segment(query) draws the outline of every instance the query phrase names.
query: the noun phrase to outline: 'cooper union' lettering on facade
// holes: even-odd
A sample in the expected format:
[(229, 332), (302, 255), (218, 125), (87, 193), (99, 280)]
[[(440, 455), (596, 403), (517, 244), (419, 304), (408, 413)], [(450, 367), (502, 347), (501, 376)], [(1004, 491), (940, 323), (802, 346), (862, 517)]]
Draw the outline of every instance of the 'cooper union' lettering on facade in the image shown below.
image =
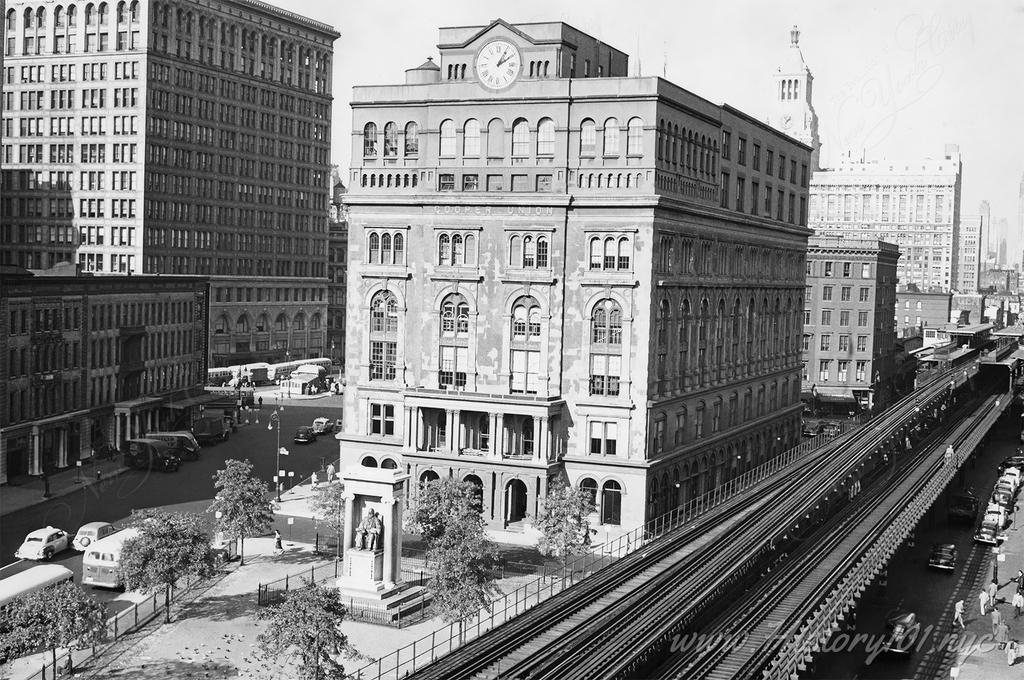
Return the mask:
[(504, 206), (500, 207), (463, 205), (435, 205), (434, 210), (435, 214), (462, 214), (486, 216), (552, 216), (554, 212), (551, 206)]

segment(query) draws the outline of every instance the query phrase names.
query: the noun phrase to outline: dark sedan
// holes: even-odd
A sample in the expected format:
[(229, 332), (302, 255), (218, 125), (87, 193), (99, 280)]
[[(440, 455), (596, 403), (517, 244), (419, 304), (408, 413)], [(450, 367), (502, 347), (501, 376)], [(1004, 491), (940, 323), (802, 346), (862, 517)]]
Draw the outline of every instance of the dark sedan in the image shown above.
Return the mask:
[(928, 562), (928, 566), (932, 568), (950, 571), (955, 569), (957, 558), (957, 547), (953, 544), (937, 544), (933, 546)]
[(949, 510), (949, 518), (973, 522), (976, 518), (978, 514), (979, 504), (979, 499), (971, 493), (962, 493), (954, 497), (951, 502)]
[(297, 429), (293, 439), (297, 443), (311, 443), (317, 441), (317, 434), (313, 428), (308, 426), (302, 426)]

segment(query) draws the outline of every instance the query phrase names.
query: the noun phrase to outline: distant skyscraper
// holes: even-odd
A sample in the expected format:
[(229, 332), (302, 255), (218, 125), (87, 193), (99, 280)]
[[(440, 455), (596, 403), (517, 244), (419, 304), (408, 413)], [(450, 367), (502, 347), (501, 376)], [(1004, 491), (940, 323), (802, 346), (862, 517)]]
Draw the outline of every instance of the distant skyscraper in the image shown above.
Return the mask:
[(815, 171), (820, 167), (819, 160), (820, 142), (818, 132), (818, 118), (812, 104), (812, 93), (813, 75), (804, 60), (799, 45), (800, 32), (795, 25), (790, 32), (790, 46), (787, 56), (774, 75), (775, 95), (770, 116), (767, 121), (771, 126), (812, 147), (811, 170)]
[(953, 288), (961, 293), (977, 293), (979, 277), (982, 266), (982, 254), (985, 234), (987, 230), (983, 215), (961, 215), (958, 246), (958, 277), (953, 283)]
[[(1004, 268), (1006, 266), (1007, 258), (1007, 238), (1004, 236), (999, 239), (998, 258), (998, 264), (1000, 268)], [(1003, 228), (1001, 233), (1005, 233), (1006, 220), (1001, 218), (1000, 224)]]
[(991, 208), (988, 200), (982, 200), (979, 205), (979, 214), (982, 218), (983, 228), (983, 238), (982, 242), (984, 249), (981, 258), (986, 259), (992, 256), (994, 252), (993, 247), (993, 231), (991, 223)]
[(874, 239), (898, 244), (901, 254), (898, 266), (900, 284), (917, 284), (921, 290), (951, 290), (959, 282), (961, 159), (957, 145), (948, 145), (941, 159), (867, 160), (844, 157), (836, 168), (814, 172), (811, 182), (811, 203), (809, 225), (818, 236), (857, 240)]
[(1016, 238), (1019, 239), (1018, 245), (1024, 244), (1024, 173), (1022, 176), (1019, 186), (1017, 223)]

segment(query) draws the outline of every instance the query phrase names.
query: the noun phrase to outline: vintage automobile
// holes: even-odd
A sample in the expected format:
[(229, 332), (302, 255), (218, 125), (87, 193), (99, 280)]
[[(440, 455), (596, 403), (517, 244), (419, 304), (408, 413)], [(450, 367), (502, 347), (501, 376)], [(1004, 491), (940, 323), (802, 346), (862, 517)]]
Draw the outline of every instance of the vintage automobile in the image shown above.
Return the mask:
[(297, 443), (309, 443), (317, 441), (317, 432), (312, 427), (306, 426), (302, 426), (297, 429), (293, 439)]
[(928, 566), (932, 568), (949, 571), (953, 571), (956, 565), (958, 552), (957, 547), (953, 544), (935, 544), (932, 549), (928, 562)]
[(908, 654), (913, 651), (916, 640), (920, 632), (920, 623), (917, 619), (916, 614), (910, 611), (898, 608), (889, 613), (886, 618), (886, 627), (885, 640), (882, 646), (883, 651), (899, 654)]
[(15, 557), (20, 559), (49, 561), (56, 554), (68, 549), (71, 539), (65, 531), (51, 526), (30, 532), (15, 553)]
[(948, 513), (950, 518), (960, 520), (973, 522), (977, 516), (980, 502), (978, 498), (969, 492), (966, 492), (955, 495), (951, 501)]
[(321, 417), (313, 420), (312, 425), (313, 430), (318, 434), (330, 433), (334, 427), (334, 421), (331, 420), (325, 417)]

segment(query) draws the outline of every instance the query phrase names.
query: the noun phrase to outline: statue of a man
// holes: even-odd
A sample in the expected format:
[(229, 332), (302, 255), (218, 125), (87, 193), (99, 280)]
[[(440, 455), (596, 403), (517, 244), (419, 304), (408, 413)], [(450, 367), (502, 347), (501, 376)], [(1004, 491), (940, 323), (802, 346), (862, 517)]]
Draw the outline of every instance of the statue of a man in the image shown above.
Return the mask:
[(371, 550), (375, 550), (382, 546), (383, 522), (381, 516), (371, 509), (370, 522), (367, 536), (369, 541), (368, 548)]
[(375, 513), (373, 509), (368, 509), (363, 519), (362, 519), (355, 532), (355, 541), (354, 548), (361, 550), (366, 550), (368, 535), (371, 531), (371, 527), (374, 521)]

